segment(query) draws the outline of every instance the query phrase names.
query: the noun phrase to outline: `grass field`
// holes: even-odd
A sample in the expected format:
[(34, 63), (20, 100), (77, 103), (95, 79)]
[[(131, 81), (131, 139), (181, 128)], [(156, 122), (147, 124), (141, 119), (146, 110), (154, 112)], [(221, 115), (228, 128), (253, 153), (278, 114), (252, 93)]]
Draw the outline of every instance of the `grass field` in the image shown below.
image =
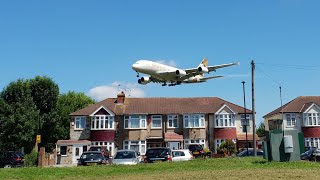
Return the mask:
[(259, 158), (223, 158), (219, 159), (198, 159), (193, 161), (177, 163), (165, 163), (143, 164), (132, 166), (101, 166), (79, 167), (73, 167), (55, 168), (51, 167), (41, 168), (27, 168), (5, 169), (0, 169), (0, 179), (122, 179), (126, 180), (141, 179), (214, 179), (268, 179), (306, 179), (320, 179), (320, 163), (299, 161), (301, 162), (289, 162), (285, 163), (281, 162), (269, 162)]

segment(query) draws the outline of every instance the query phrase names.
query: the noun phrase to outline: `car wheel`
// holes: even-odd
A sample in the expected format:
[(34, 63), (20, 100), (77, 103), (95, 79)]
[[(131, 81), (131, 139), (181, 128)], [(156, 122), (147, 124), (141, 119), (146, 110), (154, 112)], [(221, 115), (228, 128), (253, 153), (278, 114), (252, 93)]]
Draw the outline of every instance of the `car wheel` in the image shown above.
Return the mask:
[(13, 167), (11, 164), (7, 164), (3, 167), (6, 168), (13, 168)]

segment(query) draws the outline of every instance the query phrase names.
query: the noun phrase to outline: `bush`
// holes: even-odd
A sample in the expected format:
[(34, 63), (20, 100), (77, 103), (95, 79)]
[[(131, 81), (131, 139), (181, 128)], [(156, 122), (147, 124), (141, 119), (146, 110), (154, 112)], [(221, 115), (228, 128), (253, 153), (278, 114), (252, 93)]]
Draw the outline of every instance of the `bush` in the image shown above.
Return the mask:
[(25, 155), (25, 166), (28, 167), (32, 167), (36, 166), (37, 161), (38, 157), (38, 154), (36, 150), (32, 150), (29, 154)]
[(218, 148), (217, 150), (219, 154), (222, 154), (230, 156), (231, 155), (236, 152), (236, 150), (235, 143), (231, 140), (227, 140), (223, 142), (222, 142)]

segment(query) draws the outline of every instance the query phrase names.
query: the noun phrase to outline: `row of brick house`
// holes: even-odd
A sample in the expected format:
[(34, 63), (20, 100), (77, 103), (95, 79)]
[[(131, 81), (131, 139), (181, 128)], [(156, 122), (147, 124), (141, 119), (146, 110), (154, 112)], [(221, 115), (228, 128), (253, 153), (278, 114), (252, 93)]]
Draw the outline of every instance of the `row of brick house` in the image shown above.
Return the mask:
[(315, 147), (320, 148), (320, 96), (300, 96), (264, 116), (265, 119), (266, 131), (271, 131), (269, 130), (277, 129), (292, 130), (292, 129), (296, 130), (300, 133), (303, 133), (304, 139), (305, 147)]
[(219, 145), (226, 139), (230, 139), (236, 142), (238, 148), (243, 148), (246, 141), (246, 136), (242, 126), (245, 123), (249, 124), (247, 139), (252, 141), (253, 138), (252, 133), (251, 110), (246, 109), (247, 117), (247, 123), (244, 117), (244, 108), (219, 98), (215, 97), (179, 98), (126, 98), (123, 93), (114, 98), (109, 98), (75, 112), (71, 113), (70, 134), (70, 140), (58, 140), (57, 145), (58, 152), (61, 156), (61, 163), (76, 163), (76, 159), (91, 146), (104, 146), (108, 148), (112, 154), (118, 149), (134, 149), (138, 151), (143, 155), (148, 147), (158, 147), (165, 146), (173, 148), (186, 148), (191, 144), (200, 144), (204, 147), (216, 152)]

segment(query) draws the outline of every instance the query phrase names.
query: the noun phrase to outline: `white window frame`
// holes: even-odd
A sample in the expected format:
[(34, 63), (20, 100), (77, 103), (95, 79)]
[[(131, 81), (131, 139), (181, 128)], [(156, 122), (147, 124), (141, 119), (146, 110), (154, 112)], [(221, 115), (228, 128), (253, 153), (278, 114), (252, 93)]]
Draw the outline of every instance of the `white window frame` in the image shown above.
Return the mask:
[[(114, 130), (114, 116), (108, 115), (95, 115), (91, 117), (91, 124), (90, 126), (91, 130)], [(106, 123), (107, 120), (107, 125)]]
[[(167, 118), (167, 127), (170, 128), (179, 128), (179, 116), (177, 115), (168, 115)], [(170, 124), (171, 121), (171, 126)], [(176, 124), (176, 126), (174, 125)], [(176, 123), (175, 122), (176, 120)]]
[(320, 126), (320, 113), (303, 113), (303, 116), (304, 126)]
[[(160, 115), (152, 115), (151, 118), (151, 129), (162, 129), (162, 116)], [(154, 121), (160, 121), (160, 127), (154, 127)]]
[(205, 141), (205, 139), (185, 139), (184, 142), (184, 148), (187, 149), (188, 149), (189, 145), (191, 145), (196, 144), (196, 145), (198, 144), (202, 146), (204, 148), (206, 148)]
[(305, 147), (313, 147), (320, 148), (320, 138), (305, 138)]
[(142, 141), (136, 140), (124, 140), (123, 143), (123, 149), (125, 149), (130, 150), (131, 148), (131, 146), (136, 145), (134, 146), (138, 145), (139, 147), (139, 151), (141, 155), (145, 155), (146, 151), (146, 140), (140, 140)]
[[(59, 148), (60, 155), (63, 156), (67, 156), (68, 154), (68, 146), (66, 145), (61, 145)], [(62, 154), (61, 151), (62, 153), (61, 148), (64, 147), (66, 148), (65, 154)]]
[(286, 113), (285, 116), (286, 122), (286, 126), (289, 127), (295, 127), (296, 125), (296, 114), (294, 113)]
[[(84, 116), (79, 116), (75, 117), (74, 123), (75, 122), (74, 126), (74, 130), (82, 130), (86, 128), (86, 117)], [(79, 125), (79, 127), (76, 126)]]
[(221, 128), (228, 127), (236, 127), (235, 120), (235, 114), (229, 113), (220, 113), (215, 115), (215, 127)]
[(184, 128), (205, 128), (205, 115), (203, 114), (187, 114), (183, 115)]
[(108, 150), (111, 156), (115, 153), (115, 151), (114, 142), (106, 141), (92, 141), (91, 143), (91, 147), (97, 147), (95, 146), (103, 147), (107, 147)]
[[(124, 129), (145, 129), (147, 128), (147, 124), (146, 115), (126, 115), (124, 118)], [(132, 121), (135, 120), (136, 120), (139, 119), (138, 122), (139, 120), (139, 126), (137, 127), (132, 127)]]

